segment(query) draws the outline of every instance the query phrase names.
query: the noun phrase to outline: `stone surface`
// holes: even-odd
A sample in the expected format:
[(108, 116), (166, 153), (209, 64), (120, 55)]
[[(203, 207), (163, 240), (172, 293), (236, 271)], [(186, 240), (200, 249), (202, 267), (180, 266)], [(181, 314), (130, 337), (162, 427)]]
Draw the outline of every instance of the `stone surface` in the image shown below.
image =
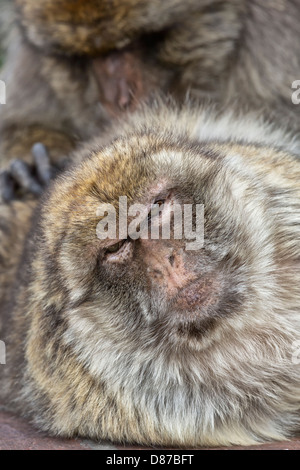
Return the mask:
[[(89, 440), (71, 439), (70, 440), (51, 437), (39, 432), (27, 422), (4, 411), (0, 411), (0, 450), (150, 450), (155, 451), (155, 448), (149, 448), (137, 446), (128, 446), (114, 445), (110, 443), (96, 443)], [(300, 438), (282, 442), (274, 442), (260, 445), (245, 447), (241, 446), (225, 447), (221, 447), (214, 450), (300, 450)], [(212, 450), (207, 448), (200, 450)]]
[(77, 440), (71, 440), (55, 438), (52, 438), (38, 432), (29, 424), (22, 420), (4, 412), (0, 412), (0, 450), (85, 450), (89, 448)]

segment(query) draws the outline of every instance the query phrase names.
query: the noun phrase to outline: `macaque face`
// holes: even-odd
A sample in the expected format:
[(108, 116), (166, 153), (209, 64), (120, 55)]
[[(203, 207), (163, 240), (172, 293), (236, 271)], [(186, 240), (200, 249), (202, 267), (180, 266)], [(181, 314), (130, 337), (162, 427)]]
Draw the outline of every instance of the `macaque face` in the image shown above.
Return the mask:
[[(60, 182), (60, 199), (50, 198), (51, 214), (46, 217), (46, 237), (54, 237), (47, 230), (55, 220), (55, 206), (59, 211), (59, 228), (62, 238), (55, 243), (58, 249), (53, 255), (59, 265), (65, 284), (70, 287), (73, 308), (103, 334), (115, 336), (120, 331), (134, 331), (141, 335), (139, 340), (165, 342), (199, 348), (204, 337), (209, 337), (212, 330), (228, 320), (242, 315), (252, 302), (256, 287), (251, 280), (251, 271), (258, 261), (262, 264), (272, 251), (272, 244), (268, 245), (259, 260), (255, 259), (252, 248), (261, 232), (268, 236), (268, 228), (264, 221), (263, 209), (255, 206), (255, 199), (260, 198), (260, 189), (251, 187), (243, 178), (226, 167), (226, 156), (211, 153), (208, 149), (191, 145), (181, 149), (174, 143), (165, 143), (155, 136), (151, 145), (142, 143), (150, 138), (141, 136), (127, 141), (117, 140), (111, 147), (95, 152)], [(111, 229), (110, 220), (117, 224), (109, 239), (104, 236)], [(120, 197), (126, 199), (126, 210), (121, 215)], [(265, 273), (261, 268), (256, 281), (256, 285), (263, 281)], [(115, 213), (111, 220), (107, 217), (111, 207)], [(169, 226), (169, 236), (162, 235)], [(121, 218), (126, 224), (120, 229)], [(251, 204), (247, 199), (253, 193)], [(247, 230), (254, 225), (256, 230)], [(258, 302), (262, 301), (257, 293)]]

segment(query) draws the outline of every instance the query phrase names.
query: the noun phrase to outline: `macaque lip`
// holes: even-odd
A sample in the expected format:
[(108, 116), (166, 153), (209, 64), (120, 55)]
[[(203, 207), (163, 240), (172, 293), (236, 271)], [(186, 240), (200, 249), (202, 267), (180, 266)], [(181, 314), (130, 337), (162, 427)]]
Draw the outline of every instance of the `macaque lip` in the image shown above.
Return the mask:
[(172, 305), (173, 309), (174, 308), (188, 318), (192, 319), (199, 316), (205, 315), (209, 309), (218, 306), (222, 291), (222, 283), (217, 274), (213, 274), (209, 276), (206, 276), (191, 283), (187, 286), (183, 288), (177, 293)]

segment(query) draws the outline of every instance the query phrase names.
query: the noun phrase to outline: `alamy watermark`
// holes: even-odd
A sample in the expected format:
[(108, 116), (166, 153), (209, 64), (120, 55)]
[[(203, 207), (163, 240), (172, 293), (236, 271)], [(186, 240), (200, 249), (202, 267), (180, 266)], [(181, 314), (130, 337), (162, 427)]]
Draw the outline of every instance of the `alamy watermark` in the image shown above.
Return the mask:
[(6, 85), (4, 81), (0, 80), (0, 104), (6, 104)]
[(300, 363), (300, 340), (297, 340), (293, 342), (292, 346), (293, 350), (292, 357), (292, 363), (296, 365), (299, 365)]
[(203, 204), (191, 204), (155, 203), (150, 206), (139, 204), (133, 204), (128, 208), (127, 196), (119, 196), (119, 202), (118, 219), (116, 209), (112, 204), (106, 203), (99, 205), (96, 214), (101, 219), (97, 226), (96, 232), (99, 239), (123, 240), (129, 238), (133, 240), (142, 239), (185, 239), (187, 250), (198, 250), (204, 247), (204, 208)]
[(6, 364), (6, 346), (4, 342), (5, 341), (0, 341), (0, 364)]
[(295, 89), (291, 96), (292, 103), (296, 105), (300, 104), (300, 80), (295, 80), (292, 84), (292, 89)]

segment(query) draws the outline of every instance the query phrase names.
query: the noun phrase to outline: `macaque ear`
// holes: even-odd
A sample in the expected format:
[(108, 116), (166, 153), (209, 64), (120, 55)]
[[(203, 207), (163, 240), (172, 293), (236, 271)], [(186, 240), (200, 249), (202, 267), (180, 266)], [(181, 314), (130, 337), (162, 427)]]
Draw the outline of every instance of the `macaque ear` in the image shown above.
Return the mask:
[(121, 111), (129, 110), (134, 110), (137, 104), (147, 93), (147, 86), (143, 71), (143, 64), (140, 55), (137, 51), (122, 50), (124, 51), (115, 51), (104, 57), (98, 57), (93, 60), (93, 68), (99, 90), (99, 99), (108, 112), (114, 116), (119, 115)]

